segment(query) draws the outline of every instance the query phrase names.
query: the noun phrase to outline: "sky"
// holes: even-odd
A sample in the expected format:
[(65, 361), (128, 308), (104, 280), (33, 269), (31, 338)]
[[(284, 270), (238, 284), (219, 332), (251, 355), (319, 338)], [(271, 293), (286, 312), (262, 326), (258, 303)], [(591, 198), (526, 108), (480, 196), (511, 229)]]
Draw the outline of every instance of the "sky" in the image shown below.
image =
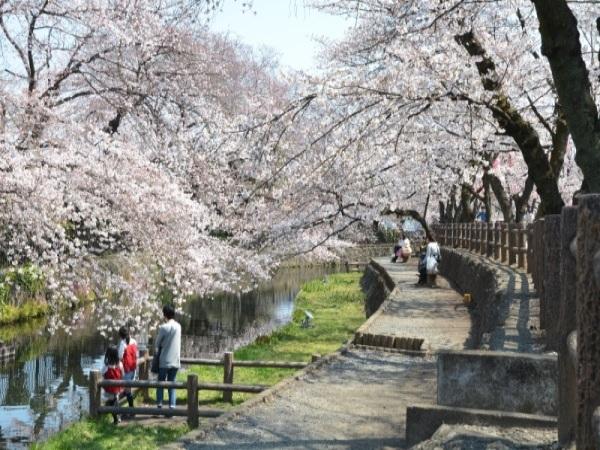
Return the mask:
[(313, 40), (311, 36), (322, 36), (333, 39), (341, 38), (351, 22), (338, 17), (327, 15), (306, 7), (303, 0), (253, 0), (253, 5), (251, 11), (244, 11), (240, 0), (236, 1), (229, 0), (224, 2), (223, 10), (215, 15), (210, 26), (213, 30), (227, 33), (245, 43), (257, 48), (266, 46), (274, 49), (278, 55), (281, 65), (301, 70), (310, 71), (316, 68), (317, 63), (315, 56), (318, 51), (319, 45)]

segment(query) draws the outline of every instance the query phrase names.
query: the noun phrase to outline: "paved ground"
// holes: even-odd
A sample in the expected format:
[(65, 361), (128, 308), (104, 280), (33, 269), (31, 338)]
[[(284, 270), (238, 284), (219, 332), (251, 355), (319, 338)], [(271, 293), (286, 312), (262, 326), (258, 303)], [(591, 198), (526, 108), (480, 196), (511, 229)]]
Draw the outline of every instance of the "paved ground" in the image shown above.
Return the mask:
[(472, 256), (476, 258), (485, 259), (486, 263), (493, 266), (501, 273), (506, 285), (508, 302), (504, 304), (501, 312), (504, 322), (502, 326), (495, 329), (482, 344), (482, 348), (499, 351), (510, 351), (530, 353), (541, 353), (544, 349), (543, 341), (539, 325), (539, 299), (534, 289), (531, 276), (521, 269), (506, 266), (490, 259), (479, 256)]
[(425, 339), (422, 349), (430, 351), (441, 349), (463, 349), (470, 331), (471, 323), (467, 309), (463, 305), (461, 296), (451, 288), (446, 280), (438, 276), (436, 289), (416, 285), (417, 277), (416, 260), (405, 264), (391, 263), (388, 258), (374, 258), (380, 265), (385, 268), (395, 282), (397, 287), (392, 293), (374, 321), (360, 331), (366, 333), (404, 337), (416, 337)]
[[(172, 449), (394, 449), (404, 448), (405, 420), (406, 408), (408, 404), (435, 402), (436, 388), (436, 370), (434, 357), (418, 357), (352, 348), (344, 354), (288, 383), (274, 394), (236, 413), (225, 416), (189, 434), (181, 441), (165, 448)], [(453, 308), (461, 303), (461, 297), (446, 286), (434, 289), (414, 286), (417, 279), (415, 266), (411, 264), (390, 264), (379, 258), (379, 263), (386, 264), (393, 279), (398, 283), (385, 310), (371, 323), (374, 331), (409, 337), (422, 337), (426, 339), (425, 349), (434, 350), (441, 348), (461, 348), (469, 333), (469, 317), (464, 307)]]

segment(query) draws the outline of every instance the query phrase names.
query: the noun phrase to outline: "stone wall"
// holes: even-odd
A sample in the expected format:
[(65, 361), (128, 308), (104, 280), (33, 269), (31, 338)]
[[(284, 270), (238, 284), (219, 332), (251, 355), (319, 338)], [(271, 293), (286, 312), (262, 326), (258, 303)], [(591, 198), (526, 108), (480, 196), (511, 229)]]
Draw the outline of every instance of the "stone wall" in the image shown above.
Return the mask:
[(468, 348), (481, 348), (483, 334), (492, 332), (501, 322), (501, 313), (506, 307), (507, 300), (506, 293), (507, 282), (504, 275), (495, 267), (482, 258), (463, 250), (442, 247), (442, 260), (440, 264), (440, 273), (447, 278), (460, 293), (470, 292), (472, 299), (470, 309), (472, 320), (472, 328)]
[(395, 284), (385, 269), (373, 260), (367, 265), (360, 282), (361, 287), (366, 296), (365, 303), (365, 312), (367, 318), (376, 312), (394, 288)]
[(557, 355), (541, 355), (506, 352), (471, 351), (444, 351), (438, 353), (437, 373), (438, 387), (438, 405), (545, 415), (555, 416), (557, 412)]

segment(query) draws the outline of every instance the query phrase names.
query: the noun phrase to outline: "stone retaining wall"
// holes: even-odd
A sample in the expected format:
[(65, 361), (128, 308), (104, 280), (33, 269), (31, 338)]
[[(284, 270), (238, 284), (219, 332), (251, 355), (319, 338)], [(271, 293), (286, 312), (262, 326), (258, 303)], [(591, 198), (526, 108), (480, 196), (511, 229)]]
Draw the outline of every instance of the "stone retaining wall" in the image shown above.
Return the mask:
[(438, 405), (544, 415), (557, 416), (557, 355), (544, 355), (503, 352), (475, 351), (444, 351), (438, 353), (437, 370), (437, 379), (438, 383), (437, 398)]
[(467, 347), (473, 349), (482, 348), (484, 333), (490, 334), (489, 345), (490, 349), (494, 349), (494, 334), (503, 324), (508, 312), (515, 284), (515, 279), (518, 274), (509, 267), (496, 264), (488, 259), (465, 250), (441, 247), (442, 259), (440, 266), (440, 273), (450, 281), (455, 289), (462, 293), (470, 293), (472, 299), (469, 308), (472, 321), (471, 335)]
[(367, 319), (373, 315), (379, 308), (394, 288), (395, 284), (385, 269), (372, 259), (367, 266), (361, 278), (360, 283), (362, 290), (365, 294), (365, 311)]

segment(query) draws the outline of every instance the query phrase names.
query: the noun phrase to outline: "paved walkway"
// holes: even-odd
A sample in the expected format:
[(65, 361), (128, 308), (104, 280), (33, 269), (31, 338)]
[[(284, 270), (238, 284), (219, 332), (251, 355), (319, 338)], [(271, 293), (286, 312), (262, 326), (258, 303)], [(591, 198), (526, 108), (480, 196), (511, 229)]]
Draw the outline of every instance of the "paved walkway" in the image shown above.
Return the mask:
[(365, 333), (406, 337), (413, 337), (425, 339), (421, 349), (432, 352), (441, 349), (465, 349), (466, 340), (469, 335), (471, 324), (468, 312), (462, 302), (462, 297), (452, 289), (444, 278), (438, 277), (437, 288), (429, 288), (416, 285), (417, 277), (416, 262), (405, 264), (399, 264), (391, 263), (388, 258), (374, 258), (387, 271), (396, 284), (396, 288), (390, 295), (387, 301), (376, 314), (375, 319), (360, 330)]
[[(330, 358), (328, 362), (309, 369), (301, 375), (243, 405), (233, 412), (213, 421), (190, 433), (177, 443), (164, 447), (170, 449), (404, 449), (406, 405), (417, 403), (435, 403), (436, 387), (436, 365), (434, 356), (418, 357), (350, 347), (347, 351)], [(369, 325), (373, 332), (408, 337), (421, 337), (425, 339), (424, 349), (434, 351), (441, 348), (462, 348), (469, 331), (469, 315), (464, 307), (454, 308), (461, 303), (461, 297), (447, 286), (435, 289), (414, 286), (417, 278), (415, 265), (409, 264), (390, 264), (384, 259), (377, 260), (386, 267), (397, 285), (384, 308)]]

